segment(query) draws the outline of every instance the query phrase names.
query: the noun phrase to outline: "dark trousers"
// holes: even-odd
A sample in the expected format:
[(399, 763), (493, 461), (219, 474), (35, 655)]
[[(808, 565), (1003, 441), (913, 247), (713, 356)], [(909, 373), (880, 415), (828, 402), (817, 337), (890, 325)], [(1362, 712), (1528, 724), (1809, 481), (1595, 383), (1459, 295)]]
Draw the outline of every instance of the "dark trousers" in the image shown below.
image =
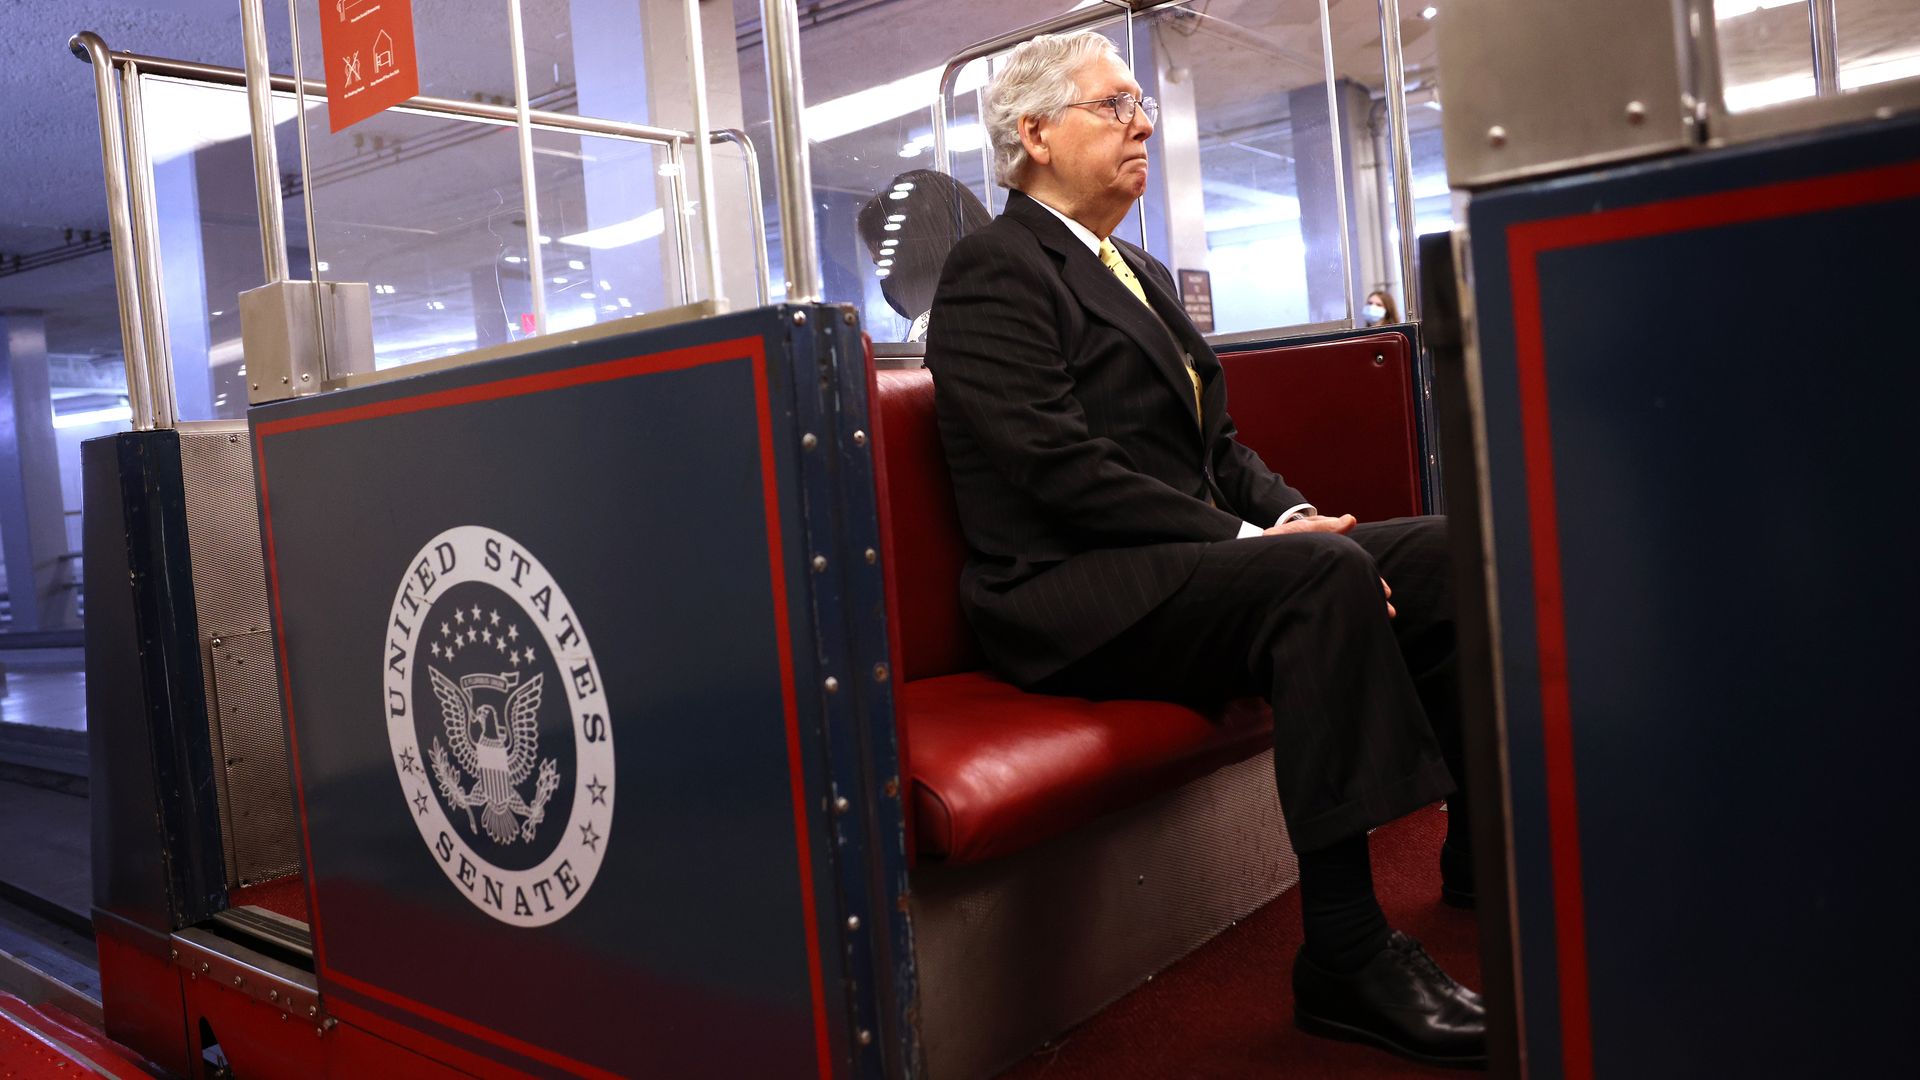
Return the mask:
[[(1445, 796), (1453, 788), (1448, 763), (1457, 771), (1461, 747), (1452, 599), (1444, 517), (1422, 517), (1358, 525), (1347, 537), (1320, 533), (1244, 539), (1209, 545), (1198, 568), (1181, 589), (1121, 635), (1033, 687), (1044, 692), (1106, 698), (1149, 698), (1211, 705), (1242, 696), (1261, 695), (1274, 706), (1277, 789), (1294, 849), (1308, 853), (1365, 832)], [(1380, 586), (1382, 577), (1391, 585), (1397, 617), (1389, 619)]]

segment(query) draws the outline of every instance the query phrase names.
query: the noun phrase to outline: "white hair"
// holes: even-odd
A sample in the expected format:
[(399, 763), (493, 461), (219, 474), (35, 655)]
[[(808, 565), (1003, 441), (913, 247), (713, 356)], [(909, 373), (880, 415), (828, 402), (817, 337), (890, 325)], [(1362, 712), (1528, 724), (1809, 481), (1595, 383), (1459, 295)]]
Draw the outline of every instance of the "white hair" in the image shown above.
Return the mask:
[(1064, 35), (1039, 35), (1015, 47), (1003, 68), (986, 89), (983, 104), (983, 122), (993, 153), (995, 179), (1001, 186), (1016, 187), (1031, 160), (1020, 138), (1021, 119), (1030, 116), (1057, 122), (1077, 93), (1075, 75), (1085, 63), (1104, 56), (1120, 57), (1112, 41), (1093, 30)]

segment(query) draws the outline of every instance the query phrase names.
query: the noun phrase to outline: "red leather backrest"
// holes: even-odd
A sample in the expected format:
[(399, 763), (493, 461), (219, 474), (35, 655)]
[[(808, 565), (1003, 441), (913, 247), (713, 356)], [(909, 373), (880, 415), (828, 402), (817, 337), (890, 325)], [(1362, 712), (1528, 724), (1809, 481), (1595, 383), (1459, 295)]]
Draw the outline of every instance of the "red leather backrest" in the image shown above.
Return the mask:
[(895, 663), (904, 681), (980, 669), (984, 664), (958, 602), (958, 578), (967, 554), (934, 413), (933, 385), (929, 371), (919, 370), (878, 370), (875, 383), (875, 438), (880, 450), (879, 502), (890, 528), (883, 531), (884, 557), (890, 572), (890, 616), (898, 634)]
[(1238, 428), (1240, 440), (1326, 514), (1354, 513), (1363, 522), (1424, 513), (1408, 339), (1396, 333), (1332, 342), (1264, 349), (1221, 355), (1227, 378), (1229, 412)]

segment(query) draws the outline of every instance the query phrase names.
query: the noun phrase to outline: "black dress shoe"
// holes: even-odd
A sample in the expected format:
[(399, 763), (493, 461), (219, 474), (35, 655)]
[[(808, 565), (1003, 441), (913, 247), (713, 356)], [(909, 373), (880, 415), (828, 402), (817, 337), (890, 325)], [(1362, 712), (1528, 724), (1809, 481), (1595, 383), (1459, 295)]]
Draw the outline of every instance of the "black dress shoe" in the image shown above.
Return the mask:
[(1470, 910), (1476, 907), (1477, 896), (1473, 872), (1473, 861), (1470, 851), (1447, 842), (1443, 842), (1440, 859), (1443, 902), (1453, 907)]
[(1311, 1034), (1370, 1044), (1412, 1060), (1434, 1065), (1483, 1068), (1486, 1063), (1485, 1010), (1480, 996), (1449, 977), (1416, 940), (1394, 930), (1386, 947), (1356, 973), (1335, 973), (1312, 963), (1303, 950), (1296, 958), (1292, 973), (1296, 1025)]

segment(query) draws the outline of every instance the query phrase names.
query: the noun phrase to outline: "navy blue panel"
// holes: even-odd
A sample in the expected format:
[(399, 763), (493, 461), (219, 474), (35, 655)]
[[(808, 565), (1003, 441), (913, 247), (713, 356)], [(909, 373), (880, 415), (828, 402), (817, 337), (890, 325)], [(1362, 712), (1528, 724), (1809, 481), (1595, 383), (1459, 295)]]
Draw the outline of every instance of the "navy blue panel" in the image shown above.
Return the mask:
[[(630, 1075), (804, 1075), (819, 1057), (801, 885), (781, 665), (752, 346), (766, 349), (772, 454), (783, 477), (798, 454), (783, 312), (771, 310), (575, 346), (257, 411), (290, 686), (327, 988), (375, 1007), (408, 998), (505, 1037)], [(395, 616), (423, 622), (405, 727), (422, 749), (456, 744), (423, 666), (464, 682), (478, 767), (503, 738), (515, 691), (542, 676), (538, 755), (561, 779), (537, 823), (522, 813), (456, 803), (427, 760), (395, 761), (385, 687)], [(488, 867), (476, 867), (473, 903), (414, 824), (424, 795), (502, 878), (544, 859), (569, 812), (583, 808), (600, 858), (598, 876), (563, 919), (532, 926), (486, 912)], [(777, 504), (792, 649), (801, 663), (800, 725), (820, 941), (828, 984), (838, 982), (828, 871), (817, 703), (808, 692), (813, 644), (798, 493), (782, 481)], [(432, 394), (745, 336), (716, 362), (493, 399), (445, 403)], [(511, 539), (492, 582), (450, 585), (421, 613), (395, 608), (397, 592), (424, 550), (432, 572), (447, 572), (429, 542), (463, 524)], [(591, 674), (537, 638), (539, 597), (509, 595), (514, 544), (549, 575), (593, 654)], [(581, 700), (587, 684), (604, 695), (617, 783), (604, 812), (574, 778), (592, 767), (591, 747), (576, 753), (566, 700)], [(274, 424), (411, 400), (436, 407), (288, 430)], [(486, 775), (449, 754), (460, 791), (481, 793)], [(830, 1028), (842, 1028), (843, 1000), (827, 994)], [(535, 912), (568, 885), (556, 876), (549, 895), (528, 897)], [(531, 803), (538, 783), (531, 774), (514, 790)], [(511, 914), (512, 889), (493, 905)]]
[[(1767, 1075), (1858, 1072), (1904, 1059), (1898, 1020), (1913, 1000), (1907, 975), (1920, 950), (1899, 934), (1894, 847), (1917, 823), (1901, 783), (1920, 747), (1913, 693), (1902, 671), (1920, 651), (1912, 612), (1920, 580), (1909, 554), (1920, 537), (1920, 503), (1907, 461), (1920, 379), (1910, 328), (1870, 312), (1872, 302), (1920, 292), (1910, 239), (1920, 234), (1920, 200), (1911, 199), (1548, 252), (1538, 262), (1565, 602), (1595, 1067), (1603, 1075)], [(1920, 126), (1907, 122), (1539, 184), (1475, 200), (1471, 212), (1507, 708), (1516, 898), (1531, 1075), (1559, 1075), (1560, 1027), (1529, 526), (1506, 241), (1512, 224), (1907, 162), (1920, 157)]]

